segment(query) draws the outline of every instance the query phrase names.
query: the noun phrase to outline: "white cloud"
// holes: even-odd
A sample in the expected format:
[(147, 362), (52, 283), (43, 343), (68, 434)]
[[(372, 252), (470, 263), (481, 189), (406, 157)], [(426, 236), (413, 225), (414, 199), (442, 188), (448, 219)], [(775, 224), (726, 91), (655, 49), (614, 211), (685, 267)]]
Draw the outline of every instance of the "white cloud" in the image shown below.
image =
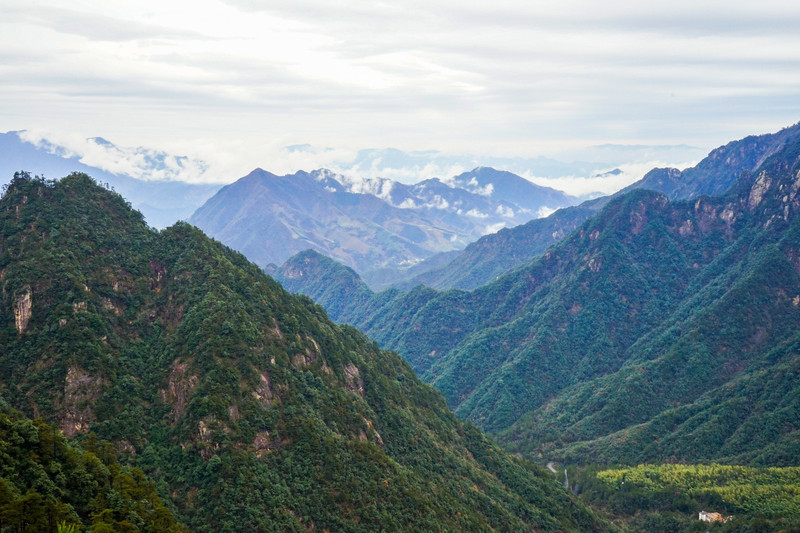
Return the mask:
[(396, 207), (403, 209), (415, 209), (418, 207), (412, 198), (407, 198)]
[(435, 195), (429, 203), (425, 204), (425, 207), (443, 210), (446, 210), (450, 208), (449, 202), (445, 199), (438, 195)]
[(68, 136), (47, 136), (35, 131), (24, 131), (19, 134), (21, 139), (36, 146), (65, 157), (74, 157), (84, 164), (102, 169), (112, 173), (125, 175), (144, 180), (163, 180), (197, 182), (209, 181), (207, 174), (208, 165), (201, 160), (173, 155), (160, 151), (138, 147), (134, 148), (120, 147), (98, 138), (80, 138), (74, 135)]
[(355, 176), (345, 173), (337, 173), (336, 179), (346, 187), (349, 192), (360, 194), (369, 194), (383, 199), (388, 201), (395, 184), (393, 181), (382, 178)]
[(465, 213), (465, 215), (470, 217), (477, 218), (488, 218), (488, 215), (475, 208), (473, 208)]
[(495, 186), (491, 183), (486, 184), (484, 187), (480, 187), (476, 177), (473, 176), (466, 184), (466, 188), (473, 193), (488, 197), (492, 195)]
[[(495, 6), (472, 0), (331, 3), (320, 0), (299, 0), (290, 3), (243, 0), (179, 2), (82, 0), (68, 4), (53, 0), (27, 2), (0, 1), (0, 130), (46, 130), (80, 137), (103, 136), (122, 146), (153, 146), (208, 162), (210, 174), (196, 179), (231, 180), (260, 165), (279, 173), (351, 162), (358, 147), (383, 146), (496, 156), (522, 156), (576, 152), (597, 143), (694, 144), (708, 150), (737, 137), (776, 130), (800, 120), (800, 4), (783, 0), (713, 2), (680, 1), (634, 4), (617, 0), (600, 3), (581, 0), (554, 2), (512, 0)], [(389, 177), (406, 183), (426, 177), (455, 175), (456, 169), (446, 165), (413, 168), (402, 166), (355, 169), (354, 177)], [(335, 147), (335, 152), (285, 152), (282, 147), (295, 143)], [(98, 154), (105, 165), (136, 165), (132, 154), (121, 158)]]
[(506, 224), (502, 222), (498, 222), (500, 223), (491, 224), (486, 227), (483, 232), (483, 235), (486, 235), (495, 233), (506, 227)]
[(550, 208), (546, 206), (541, 206), (538, 211), (536, 218), (543, 218), (547, 217), (554, 212), (555, 212), (555, 209)]
[(597, 169), (586, 176), (566, 176), (555, 178), (544, 178), (528, 175), (524, 176), (535, 184), (551, 187), (577, 196), (593, 194), (611, 194), (641, 179), (646, 173), (655, 168), (672, 167), (683, 169), (694, 165), (697, 161), (692, 161), (680, 163), (659, 161), (651, 161), (639, 163), (624, 164), (618, 166), (619, 173), (610, 173), (611, 169)]
[(496, 211), (499, 216), (507, 218), (513, 218), (515, 215), (514, 211), (511, 207), (500, 205), (498, 205)]
[(478, 194), (483, 196), (490, 197), (492, 194), (494, 189), (494, 185), (492, 183), (488, 183), (488, 184), (481, 188), (481, 187), (476, 188), (472, 191)]

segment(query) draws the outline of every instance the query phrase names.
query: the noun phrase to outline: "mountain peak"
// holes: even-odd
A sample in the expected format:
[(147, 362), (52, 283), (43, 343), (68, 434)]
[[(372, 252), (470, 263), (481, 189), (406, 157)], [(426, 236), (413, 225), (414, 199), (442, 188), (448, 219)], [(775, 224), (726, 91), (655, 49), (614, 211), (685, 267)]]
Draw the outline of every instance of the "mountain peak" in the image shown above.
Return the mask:
[(514, 177), (519, 183), (497, 187), (492, 182), (479, 186), (474, 178), (454, 187), (453, 182), (433, 179), (414, 185), (408, 185), (383, 178), (352, 178), (321, 169), (279, 177), (259, 169), (221, 190), (189, 219), (215, 238), (244, 253), (260, 265), (281, 264), (292, 255), (310, 247), (364, 273), (378, 269), (407, 268), (436, 253), (458, 249), (485, 234), (530, 220), (544, 208), (551, 209), (572, 203), (576, 200), (562, 193), (539, 187), (519, 177)]
[(115, 145), (111, 142), (104, 138), (99, 136), (97, 137), (92, 137), (87, 139), (87, 140), (92, 142), (95, 144), (108, 147), (115, 147)]

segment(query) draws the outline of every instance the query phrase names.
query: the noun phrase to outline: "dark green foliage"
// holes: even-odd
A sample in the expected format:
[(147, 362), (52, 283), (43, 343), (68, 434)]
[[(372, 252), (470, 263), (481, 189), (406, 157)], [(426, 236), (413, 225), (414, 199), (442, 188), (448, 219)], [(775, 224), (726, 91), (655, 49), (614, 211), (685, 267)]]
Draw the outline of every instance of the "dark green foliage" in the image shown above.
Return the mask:
[(108, 442), (99, 443), (94, 439), (87, 443), (88, 451), (83, 451), (66, 441), (59, 430), (39, 420), (33, 421), (3, 406), (0, 410), (0, 528), (4, 531), (32, 531), (43, 532), (81, 530), (85, 527), (90, 531), (118, 531), (175, 532), (184, 531), (158, 497), (154, 486), (139, 469), (124, 467), (117, 462), (116, 451)]
[(602, 530), (607, 526), (535, 466), (514, 458), (454, 416), (439, 393), (418, 380), (407, 363), (394, 353), (384, 352), (355, 329), (332, 324), (323, 309), (306, 298), (289, 294), (254, 265), (184, 223), (156, 233), (116, 195), (95, 185), (87, 176), (73, 175), (54, 183), (22, 177), (13, 181), (0, 204), (0, 248), (2, 395), (13, 406), (59, 424), (65, 434), (81, 438), (88, 429), (117, 445), (125, 461), (143, 470), (186, 525), (197, 531), (329, 531)]
[(276, 272), (276, 278), (289, 292), (299, 292), (314, 294), (314, 300), (324, 306), (331, 317), (346, 316), (365, 306), (373, 295), (372, 291), (359, 277), (355, 271), (313, 250), (307, 250), (295, 255)]

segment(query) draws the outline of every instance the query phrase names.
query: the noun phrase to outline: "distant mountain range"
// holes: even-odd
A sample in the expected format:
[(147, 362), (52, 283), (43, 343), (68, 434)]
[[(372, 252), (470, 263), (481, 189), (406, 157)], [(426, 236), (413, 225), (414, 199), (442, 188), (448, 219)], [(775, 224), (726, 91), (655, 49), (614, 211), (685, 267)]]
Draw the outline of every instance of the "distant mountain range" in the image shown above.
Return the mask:
[[(382, 176), (399, 181), (421, 175), (433, 169), (444, 175), (455, 174), (447, 170), (460, 168), (467, 169), (482, 165), (504, 169), (520, 175), (554, 178), (569, 176), (579, 176), (586, 177), (621, 171), (615, 167), (660, 161), (664, 162), (687, 163), (701, 159), (706, 154), (701, 148), (685, 145), (629, 145), (605, 144), (588, 147), (573, 154), (568, 161), (545, 157), (502, 157), (464, 154), (460, 155), (445, 154), (434, 150), (406, 151), (390, 148), (361, 150), (352, 158), (338, 158), (333, 163), (341, 173), (362, 176)], [(328, 151), (308, 145), (293, 145), (285, 148), (291, 154), (323, 155)]]
[[(393, 289), (375, 294), (353, 272), (310, 251), (295, 257), (275, 273), (286, 287), (309, 295), (327, 308), (333, 319), (354, 324), (383, 345), (404, 355), (418, 373), (439, 388), (459, 415), (496, 434), (506, 446), (530, 458), (545, 457), (577, 462), (719, 461), (794, 466), (800, 456), (796, 424), (800, 406), (798, 382), (800, 310), (800, 124), (775, 134), (748, 138), (718, 148), (692, 170), (653, 170), (637, 186), (661, 188), (662, 192), (636, 188), (586, 206), (565, 209), (551, 216), (572, 212), (576, 228), (543, 253), (524, 259), (525, 251), (550, 238), (553, 221), (539, 220), (485, 239), (502, 245), (482, 245), (473, 268), (493, 269), (491, 256), (519, 257), (520, 264), (502, 260), (512, 270), (472, 290), (440, 291), (420, 286), (408, 292)], [(468, 267), (451, 279), (468, 280)]]
[(390, 278), (436, 253), (460, 249), (481, 236), (507, 226), (515, 226), (563, 206), (575, 203), (577, 199), (553, 189), (536, 185), (518, 175), (483, 167), (447, 180), (429, 179), (411, 186), (386, 179), (353, 179), (324, 170), (280, 176), (259, 169), (220, 190), (190, 217), (189, 221), (211, 236), (241, 252), (261, 266), (280, 264), (299, 251), (313, 249), (330, 256), (364, 273), (377, 271)]
[[(23, 139), (22, 132), (9, 132), (0, 135), (0, 182), (7, 183), (18, 170), (50, 178), (64, 176), (72, 172), (83, 172), (91, 175), (99, 182), (106, 184), (127, 199), (135, 209), (141, 211), (150, 225), (160, 229), (187, 218), (222, 186), (218, 184), (193, 184), (175, 179), (175, 171), (183, 166), (189, 166), (190, 162), (185, 158), (170, 156), (163, 152), (138, 149), (134, 155), (144, 170), (157, 179), (140, 179), (124, 172), (111, 172), (82, 163), (79, 156), (71, 153), (62, 147), (46, 141), (31, 143)], [(89, 143), (113, 154), (120, 150), (104, 138), (89, 139)]]
[[(264, 267), (284, 262), (290, 255), (310, 247), (356, 268), (365, 281), (374, 289), (423, 281), (439, 287), (434, 275), (408, 281), (453, 259), (455, 253), (480, 237), (542, 216), (556, 208), (577, 203), (578, 199), (545, 187), (538, 187), (512, 173), (482, 167), (451, 177), (433, 178), (411, 185), (376, 176), (397, 174), (407, 179), (430, 172), (430, 168), (458, 168), (473, 161), (465, 156), (446, 156), (434, 151), (411, 152), (389, 149), (360, 151), (352, 161), (338, 161), (339, 168), (351, 169), (352, 176), (321, 171), (327, 178), (314, 182), (312, 189), (326, 186), (332, 195), (373, 195), (387, 205), (378, 204), (361, 196), (350, 196), (343, 204), (337, 200), (327, 207), (324, 201), (305, 212), (305, 202), (312, 197), (322, 200), (317, 191), (286, 188), (269, 192), (275, 203), (296, 206), (296, 210), (282, 207), (274, 213), (232, 213), (230, 207), (215, 215), (202, 206), (221, 186), (213, 184), (189, 184), (181, 179), (208, 179), (208, 165), (201, 161), (146, 148), (121, 148), (100, 137), (87, 139), (73, 150), (26, 132), (0, 133), (0, 175), (9, 180), (15, 171), (26, 170), (34, 175), (61, 176), (74, 171), (85, 172), (125, 196), (153, 227), (166, 227), (178, 220), (190, 219), (223, 242), (245, 252)], [(690, 159), (697, 149), (687, 146), (602, 146), (586, 153), (606, 161), (566, 163), (546, 158), (488, 158), (484, 160), (544, 177), (593, 174), (601, 177), (621, 174), (620, 169), (597, 171), (615, 163), (665, 156)], [(301, 145), (286, 148), (291, 153), (313, 151), (311, 146)], [(277, 240), (272, 246), (262, 238), (267, 227)], [(251, 220), (258, 228), (255, 236), (241, 219)], [(286, 201), (271, 193), (289, 194)], [(222, 209), (220, 200), (214, 202), (214, 209)], [(344, 209), (344, 217), (333, 212)]]
[[(439, 289), (473, 289), (490, 281), (511, 270), (527, 263), (574, 230), (583, 222), (594, 215), (612, 199), (635, 189), (647, 189), (661, 192), (671, 199), (685, 199), (708, 195), (719, 195), (726, 191), (743, 172), (753, 171), (788, 142), (800, 134), (800, 125), (795, 125), (776, 133), (749, 137), (729, 143), (714, 150), (696, 166), (683, 170), (672, 168), (653, 169), (641, 179), (613, 195), (589, 200), (576, 206), (561, 209), (547, 217), (532, 220), (526, 224), (500, 231), (483, 237), (460, 252), (450, 254), (446, 257), (433, 257), (419, 265), (405, 277), (391, 282), (397, 288), (410, 289), (420, 284)], [(373, 287), (382, 285), (369, 283)]]

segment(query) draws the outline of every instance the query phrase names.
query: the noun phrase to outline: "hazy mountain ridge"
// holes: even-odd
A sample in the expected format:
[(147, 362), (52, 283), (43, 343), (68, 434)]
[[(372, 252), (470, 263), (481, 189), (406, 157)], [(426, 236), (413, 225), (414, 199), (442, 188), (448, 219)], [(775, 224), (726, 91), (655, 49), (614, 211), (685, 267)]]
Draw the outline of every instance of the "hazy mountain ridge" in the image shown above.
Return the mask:
[(473, 190), (453, 187), (440, 180), (432, 179), (411, 186), (385, 180), (352, 180), (329, 171), (300, 172), (281, 177), (259, 169), (221, 190), (193, 214), (189, 220), (215, 238), (240, 251), (260, 265), (280, 264), (297, 252), (311, 248), (330, 256), (363, 273), (383, 268), (408, 268), (436, 253), (462, 248), (480, 236), (505, 225), (515, 225), (536, 216), (539, 211), (574, 202), (574, 198), (549, 188), (537, 186), (518, 176), (489, 169), (480, 169), (455, 177), (455, 181)]
[[(641, 179), (613, 195), (586, 201), (577, 206), (563, 208), (547, 217), (536, 219), (517, 227), (507, 228), (481, 238), (444, 264), (427, 268), (421, 273), (395, 283), (396, 287), (408, 289), (421, 284), (438, 289), (460, 288), (470, 290), (488, 282), (542, 254), (547, 249), (572, 231), (585, 220), (594, 215), (612, 198), (636, 189), (647, 189), (661, 192), (671, 199), (684, 199), (707, 195), (723, 194), (743, 172), (754, 171), (766, 158), (779, 150), (800, 132), (799, 124), (784, 129), (776, 133), (754, 136), (731, 142), (714, 150), (696, 166), (683, 170), (672, 168), (659, 168), (651, 170)], [(425, 265), (419, 265), (418, 270), (423, 269)]]
[[(725, 196), (671, 202), (664, 194), (639, 189), (620, 195), (543, 256), (475, 290), (438, 292), (421, 287), (410, 292), (384, 291), (336, 320), (352, 322), (384, 345), (403, 354), (417, 371), (443, 391), (458, 414), (493, 432), (516, 425), (501, 437), (506, 444), (532, 456), (567, 457), (570, 461), (661, 461), (672, 458), (757, 461), (759, 450), (790, 464), (794, 439), (791, 429), (765, 434), (757, 418), (735, 418), (721, 427), (712, 425), (714, 406), (706, 398), (733, 395), (741, 416), (762, 408), (764, 420), (796, 415), (795, 388), (784, 377), (797, 357), (789, 346), (800, 319), (794, 297), (800, 294), (796, 269), (800, 177), (797, 158), (800, 140), (795, 127), (783, 131), (781, 142), (737, 160), (720, 156), (764, 140), (757, 137), (725, 146), (696, 168), (722, 169), (707, 176), (714, 181), (722, 174), (739, 178)], [(766, 384), (772, 374), (783, 401), (762, 403), (744, 394), (743, 386), (754, 379)], [(707, 433), (697, 442), (679, 437), (691, 433), (692, 423)], [(324, 294), (330, 304), (337, 301), (331, 291)], [(691, 194), (701, 191), (695, 182)], [(762, 374), (749, 375), (757, 367)]]
[[(431, 169), (437, 169), (440, 174), (448, 175), (445, 169), (467, 169), (481, 166), (505, 169), (518, 175), (554, 178), (569, 176), (590, 176), (602, 174), (616, 167), (632, 164), (644, 164), (655, 161), (691, 162), (701, 159), (705, 154), (697, 147), (685, 145), (632, 145), (607, 144), (587, 147), (566, 160), (560, 160), (549, 157), (501, 157), (485, 155), (448, 155), (433, 150), (408, 152), (392, 148), (360, 150), (353, 159), (335, 161), (342, 172), (368, 176), (382, 175), (393, 179), (422, 175)], [(286, 148), (293, 152), (324, 153), (326, 150), (305, 145)]]
[(89, 430), (120, 445), (126, 460), (146, 471), (176, 508), (180, 519), (197, 531), (299, 531), (312, 529), (346, 531), (444, 529), (477, 530), (602, 530), (608, 527), (553, 483), (549, 475), (508, 455), (451, 414), (440, 394), (420, 381), (397, 355), (383, 351), (355, 330), (330, 323), (323, 310), (305, 298), (288, 294), (255, 265), (184, 223), (156, 233), (117, 195), (98, 187), (85, 175), (73, 175), (55, 182), (17, 177), (0, 200), (0, 279), (3, 287), (0, 338), (5, 353), (0, 378), (4, 400), (25, 411), (58, 423), (65, 434), (79, 436)]
[(644, 188), (662, 192), (671, 199), (693, 198), (703, 195), (715, 196), (725, 193), (735, 182), (742, 172), (755, 171), (770, 157), (784, 148), (786, 144), (794, 141), (800, 133), (800, 123), (770, 134), (754, 135), (731, 142), (712, 151), (696, 166), (681, 171), (677, 169), (655, 169), (646, 175), (641, 180), (622, 190), (622, 194), (634, 188)]
[(577, 206), (563, 208), (546, 217), (533, 220), (520, 226), (502, 229), (495, 233), (482, 237), (440, 266), (434, 267), (394, 284), (397, 288), (408, 290), (420, 284), (441, 290), (452, 288), (470, 290), (489, 282), (543, 254), (548, 248), (561, 240), (586, 220), (595, 215), (607, 201), (607, 196), (600, 199), (587, 201)]
[[(107, 183), (129, 201), (134, 208), (142, 212), (149, 223), (155, 227), (162, 228), (188, 217), (221, 187), (216, 184), (194, 184), (176, 180), (175, 170), (187, 159), (168, 155), (163, 152), (140, 149), (135, 155), (142, 170), (146, 168), (150, 175), (162, 178), (145, 180), (120, 172), (111, 172), (82, 163), (79, 157), (65, 149), (48, 141), (42, 141), (36, 144), (23, 140), (19, 131), (0, 134), (0, 175), (9, 180), (16, 171), (27, 171), (34, 175), (45, 176), (49, 178), (64, 176), (72, 172), (83, 172), (91, 175), (99, 182)], [(96, 138), (90, 141), (106, 146), (112, 152), (119, 149), (104, 139)]]

